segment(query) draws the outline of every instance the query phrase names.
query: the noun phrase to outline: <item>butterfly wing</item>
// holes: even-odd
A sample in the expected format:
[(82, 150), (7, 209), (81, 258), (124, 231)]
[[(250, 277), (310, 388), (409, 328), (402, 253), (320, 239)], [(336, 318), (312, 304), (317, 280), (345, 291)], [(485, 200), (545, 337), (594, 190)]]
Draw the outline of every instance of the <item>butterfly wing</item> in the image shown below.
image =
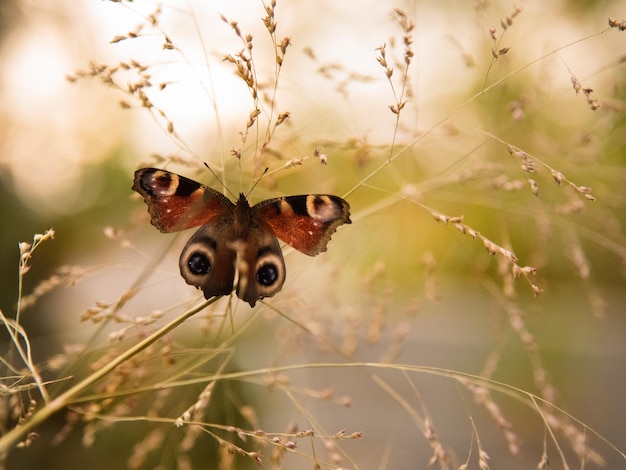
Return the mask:
[(212, 223), (204, 225), (190, 238), (183, 250), (179, 261), (180, 273), (187, 283), (202, 289), (205, 298), (229, 294), (233, 289), (236, 275), (236, 295), (247, 302), (253, 307), (258, 299), (271, 296), (280, 291), (284, 283), (286, 271), (283, 257), (278, 241), (270, 228), (257, 218), (253, 217), (247, 201), (242, 194), (237, 204), (237, 210), (222, 214), (219, 219)]
[(206, 224), (212, 221), (215, 217), (230, 212), (234, 209), (234, 204), (225, 196), (219, 192), (190, 179), (167, 171), (154, 168), (145, 168), (136, 171), (132, 189), (142, 195), (147, 205), (151, 218), (151, 223), (162, 232), (174, 232)]
[(233, 289), (235, 274), (236, 251), (228, 246), (228, 240), (232, 240), (234, 235), (233, 230), (232, 217), (220, 219), (218, 223), (204, 225), (191, 237), (183, 249), (179, 261), (181, 275), (187, 283), (202, 290), (205, 298), (222, 295), (229, 295)]
[(299, 251), (310, 256), (314, 256), (326, 250), (327, 243), (339, 225), (351, 223), (348, 203), (341, 198), (333, 195), (299, 195), (266, 200), (255, 205), (252, 209), (254, 214), (270, 227), (275, 235)]
[(273, 296), (281, 290), (285, 281), (286, 269), (280, 245), (276, 237), (269, 228), (260, 221), (252, 220), (246, 238), (235, 242), (234, 247), (238, 254), (237, 259), (237, 269), (238, 277), (236, 293), (238, 297), (249, 303), (253, 307), (258, 299)]

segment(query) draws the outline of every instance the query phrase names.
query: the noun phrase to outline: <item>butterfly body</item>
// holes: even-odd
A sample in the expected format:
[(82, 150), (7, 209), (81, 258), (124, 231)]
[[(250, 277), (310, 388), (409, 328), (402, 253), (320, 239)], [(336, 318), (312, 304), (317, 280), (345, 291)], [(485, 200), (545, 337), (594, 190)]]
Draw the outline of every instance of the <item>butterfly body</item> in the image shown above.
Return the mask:
[(277, 237), (304, 253), (313, 256), (325, 251), (327, 243), (338, 226), (350, 222), (348, 203), (339, 197), (330, 195), (302, 195), (269, 199), (252, 206), (242, 193), (235, 204), (221, 193), (194, 181), (167, 171), (153, 168), (136, 170), (133, 189), (142, 195), (148, 207), (152, 223), (162, 232), (173, 232), (200, 226), (184, 247), (179, 262), (181, 274), (187, 283), (202, 289), (206, 298), (229, 294), (236, 285), (236, 295), (253, 306), (258, 299), (271, 296), (279, 292), (285, 281), (285, 264)]

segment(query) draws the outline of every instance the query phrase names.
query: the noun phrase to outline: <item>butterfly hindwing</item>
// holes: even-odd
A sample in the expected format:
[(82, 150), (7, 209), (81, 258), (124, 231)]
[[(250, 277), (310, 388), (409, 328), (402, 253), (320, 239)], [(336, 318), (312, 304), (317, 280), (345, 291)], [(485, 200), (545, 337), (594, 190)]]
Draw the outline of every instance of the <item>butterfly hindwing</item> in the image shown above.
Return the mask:
[(246, 240), (236, 242), (234, 247), (238, 252), (238, 262), (237, 266), (238, 280), (236, 293), (238, 297), (249, 303), (253, 307), (258, 299), (272, 296), (282, 289), (286, 276), (286, 268), (280, 245), (275, 235), (260, 221), (252, 221)]
[(258, 299), (271, 296), (278, 292), (284, 284), (286, 271), (281, 249), (275, 236), (262, 220), (252, 217), (248, 201), (241, 195), (234, 210), (222, 214), (218, 220), (202, 226), (189, 240), (181, 253), (179, 264), (181, 274), (187, 283), (201, 289), (207, 299), (214, 296), (229, 294), (232, 290), (237, 276), (236, 295), (253, 306)]
[(228, 246), (226, 240), (233, 238), (233, 220), (223, 219), (217, 223), (204, 225), (194, 233), (183, 249), (179, 261), (180, 273), (187, 283), (201, 289), (207, 299), (214, 296), (227, 295), (234, 289), (236, 252)]

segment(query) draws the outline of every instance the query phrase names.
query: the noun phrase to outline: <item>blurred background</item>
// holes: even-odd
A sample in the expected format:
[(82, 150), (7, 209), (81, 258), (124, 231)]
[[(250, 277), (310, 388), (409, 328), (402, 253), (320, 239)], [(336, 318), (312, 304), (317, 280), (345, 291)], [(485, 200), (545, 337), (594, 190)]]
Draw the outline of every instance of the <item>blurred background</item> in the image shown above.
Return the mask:
[[(150, 224), (145, 204), (131, 189), (133, 172), (144, 165), (165, 168), (225, 191), (203, 164), (207, 161), (232, 193), (247, 192), (264, 167), (270, 170), (249, 195), (251, 202), (289, 194), (332, 193), (347, 198), (354, 224), (339, 228), (325, 253), (313, 259), (286, 249), (287, 281), (282, 292), (253, 311), (236, 299), (225, 299), (193, 318), (37, 430), (39, 436), (30, 447), (10, 452), (6, 468), (65, 468), (77, 459), (97, 468), (251, 468), (255, 459), (229, 452), (228, 442), (248, 451), (261, 449), (267, 467), (308, 468), (317, 460), (325, 468), (426, 468), (434, 454), (439, 468), (479, 467), (479, 448), (489, 454), (492, 468), (536, 468), (545, 450), (558, 469), (562, 458), (578, 469), (623, 466), (626, 376), (625, 262), (626, 40), (624, 2), (458, 2), (279, 2), (275, 7), (259, 2), (135, 2), (57, 1), (54, 6), (26, 0), (0, 2), (0, 280), (0, 307), (5, 317), (15, 318), (19, 291), (19, 244), (52, 227), (56, 236), (38, 247), (23, 278), (20, 320), (29, 337), (33, 358), (55, 395), (202, 299), (177, 273), (180, 250), (193, 231), (163, 236)], [(193, 403), (214, 372), (251, 372), (246, 378), (217, 380), (201, 422), (214, 424), (195, 436), (171, 423)], [(489, 392), (450, 377), (444, 370), (487, 377), (543, 397), (565, 412), (537, 411), (522, 392)], [(32, 397), (44, 406), (36, 392), (8, 394), (3, 404), (3, 430), (12, 427)], [(299, 443), (294, 452), (218, 426), (265, 431)], [(233, 63), (250, 54), (259, 101), (255, 102)], [(515, 277), (508, 249), (516, 255), (516, 266), (537, 268), (537, 273)], [(15, 362), (2, 383), (10, 388), (25, 365)], [(302, 364), (302, 368), (273, 374), (261, 369)], [(9, 363), (10, 340), (2, 330), (2, 355)], [(348, 364), (366, 362), (388, 364), (375, 370)], [(285, 124), (274, 127), (279, 112), (291, 113)], [(362, 432), (364, 437), (339, 439), (340, 432)], [(326, 167), (313, 155), (317, 147), (328, 158)], [(316, 438), (296, 436), (303, 429), (316, 429)], [(261, 111), (254, 125), (246, 127), (255, 106)], [(262, 18), (277, 22), (274, 38)], [(554, 439), (543, 424), (551, 421)]]

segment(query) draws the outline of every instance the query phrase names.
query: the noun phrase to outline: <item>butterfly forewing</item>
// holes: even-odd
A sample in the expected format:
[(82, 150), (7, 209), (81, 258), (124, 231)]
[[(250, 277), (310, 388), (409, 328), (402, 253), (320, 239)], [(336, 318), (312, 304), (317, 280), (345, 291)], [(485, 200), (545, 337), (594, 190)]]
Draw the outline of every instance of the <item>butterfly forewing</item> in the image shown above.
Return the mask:
[(337, 227), (345, 223), (351, 223), (349, 216), (349, 204), (341, 198), (333, 195), (298, 195), (267, 200), (259, 203), (252, 208), (256, 216), (261, 218), (272, 230), (276, 236), (304, 254), (314, 256), (326, 250), (326, 246)]
[(174, 232), (203, 225), (209, 223), (218, 216), (233, 210), (234, 205), (229, 199), (219, 192), (192, 180), (163, 170), (152, 168), (145, 168), (136, 171), (132, 189), (141, 194), (146, 202), (151, 218), (151, 223), (162, 232)]

